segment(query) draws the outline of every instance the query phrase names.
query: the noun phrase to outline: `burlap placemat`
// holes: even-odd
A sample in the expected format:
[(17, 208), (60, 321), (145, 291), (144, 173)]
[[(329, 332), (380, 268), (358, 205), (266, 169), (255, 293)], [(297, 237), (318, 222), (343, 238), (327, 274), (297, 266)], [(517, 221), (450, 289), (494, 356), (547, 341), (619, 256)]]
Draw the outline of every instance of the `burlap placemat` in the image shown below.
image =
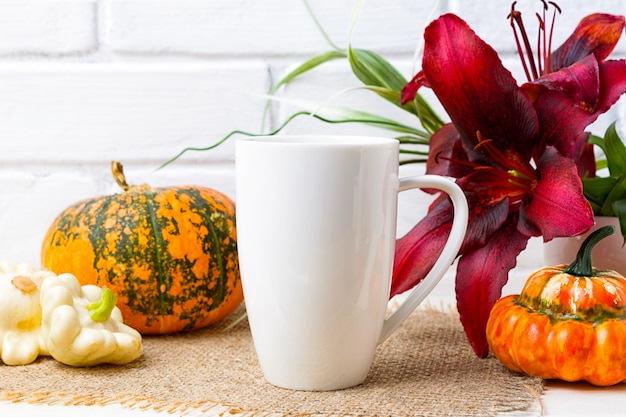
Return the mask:
[[(541, 380), (509, 372), (495, 358), (479, 359), (470, 350), (456, 313), (431, 310), (414, 312), (398, 331), (379, 347), (375, 362), (365, 383), (355, 388), (332, 392), (298, 392), (272, 387), (264, 379), (258, 366), (246, 319), (224, 332), (229, 319), (215, 327), (183, 335), (144, 338), (144, 354), (140, 359), (126, 366), (100, 366), (84, 369), (65, 366), (50, 358), (40, 358), (33, 364), (15, 367), (0, 365), (0, 400), (43, 403), (96, 405), (119, 403), (129, 407), (142, 407), (182, 414), (264, 416), (463, 416), (523, 415), (536, 416), (541, 414), (540, 396), (544, 385)], [(240, 311), (231, 315), (230, 321), (240, 315)]]

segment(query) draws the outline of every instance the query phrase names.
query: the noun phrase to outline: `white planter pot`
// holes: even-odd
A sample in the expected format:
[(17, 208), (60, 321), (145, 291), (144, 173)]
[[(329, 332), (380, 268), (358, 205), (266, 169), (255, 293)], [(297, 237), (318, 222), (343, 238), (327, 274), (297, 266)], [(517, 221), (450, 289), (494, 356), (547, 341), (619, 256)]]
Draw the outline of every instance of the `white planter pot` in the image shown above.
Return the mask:
[(615, 233), (599, 242), (594, 248), (592, 252), (592, 263), (595, 268), (602, 269), (611, 269), (619, 272), (623, 275), (626, 275), (626, 247), (623, 246), (624, 241), (620, 231), (618, 219), (614, 217), (608, 217), (596, 216), (595, 219), (596, 224), (591, 228), (589, 232), (581, 236), (562, 238), (557, 238), (544, 244), (544, 261), (546, 266), (554, 266), (562, 264), (570, 264), (575, 258), (577, 252), (585, 238), (593, 231), (606, 225), (613, 225), (616, 229)]

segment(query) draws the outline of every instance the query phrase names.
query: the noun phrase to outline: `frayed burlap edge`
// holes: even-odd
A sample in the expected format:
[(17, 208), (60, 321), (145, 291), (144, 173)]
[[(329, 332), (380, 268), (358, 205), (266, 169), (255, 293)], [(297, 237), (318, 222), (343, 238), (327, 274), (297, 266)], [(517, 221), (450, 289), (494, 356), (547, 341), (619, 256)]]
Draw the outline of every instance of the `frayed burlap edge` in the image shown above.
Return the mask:
[(0, 392), (0, 401), (11, 402), (21, 402), (38, 405), (81, 406), (97, 406), (118, 405), (128, 409), (151, 410), (158, 412), (163, 412), (173, 414), (187, 415), (193, 412), (198, 412), (205, 413), (213, 411), (218, 411), (218, 415), (227, 414), (237, 414), (243, 416), (247, 416), (244, 414), (240, 414), (237, 408), (224, 405), (210, 401), (205, 401), (194, 403), (159, 401), (152, 398), (144, 398), (131, 395), (126, 395), (107, 397), (99, 394), (77, 395), (55, 392), (39, 392), (31, 393), (9, 392)]

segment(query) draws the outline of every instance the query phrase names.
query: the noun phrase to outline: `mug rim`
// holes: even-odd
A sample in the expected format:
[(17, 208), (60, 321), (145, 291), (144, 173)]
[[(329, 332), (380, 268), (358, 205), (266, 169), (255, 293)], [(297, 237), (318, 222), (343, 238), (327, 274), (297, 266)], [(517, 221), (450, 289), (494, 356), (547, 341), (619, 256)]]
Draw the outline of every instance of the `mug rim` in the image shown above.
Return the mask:
[(296, 147), (309, 146), (317, 146), (321, 145), (328, 146), (377, 146), (399, 144), (398, 140), (392, 138), (380, 136), (366, 136), (352, 135), (330, 134), (304, 134), (300, 135), (296, 134), (288, 134), (286, 135), (269, 135), (239, 138), (236, 139), (237, 142), (246, 143), (251, 143), (275, 146), (292, 146)]

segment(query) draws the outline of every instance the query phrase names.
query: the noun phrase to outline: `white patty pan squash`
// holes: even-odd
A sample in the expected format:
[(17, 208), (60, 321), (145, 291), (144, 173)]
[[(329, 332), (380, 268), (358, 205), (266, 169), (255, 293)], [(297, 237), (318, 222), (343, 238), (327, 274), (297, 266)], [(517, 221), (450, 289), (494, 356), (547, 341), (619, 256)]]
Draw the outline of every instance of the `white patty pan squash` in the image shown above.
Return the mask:
[(3, 362), (8, 365), (24, 365), (33, 362), (40, 355), (47, 355), (48, 353), (41, 331), (42, 312), (40, 302), (40, 287), (45, 279), (55, 275), (51, 272), (38, 270), (30, 265), (22, 264), (18, 265), (6, 262), (0, 262), (0, 356)]
[(50, 355), (58, 361), (71, 366), (90, 366), (103, 363), (126, 364), (138, 358), (142, 352), (142, 338), (139, 332), (123, 323), (122, 313), (116, 305), (116, 296), (113, 291), (93, 285), (81, 285), (74, 275), (68, 273), (46, 278), (41, 287), (42, 329), (43, 340)]

